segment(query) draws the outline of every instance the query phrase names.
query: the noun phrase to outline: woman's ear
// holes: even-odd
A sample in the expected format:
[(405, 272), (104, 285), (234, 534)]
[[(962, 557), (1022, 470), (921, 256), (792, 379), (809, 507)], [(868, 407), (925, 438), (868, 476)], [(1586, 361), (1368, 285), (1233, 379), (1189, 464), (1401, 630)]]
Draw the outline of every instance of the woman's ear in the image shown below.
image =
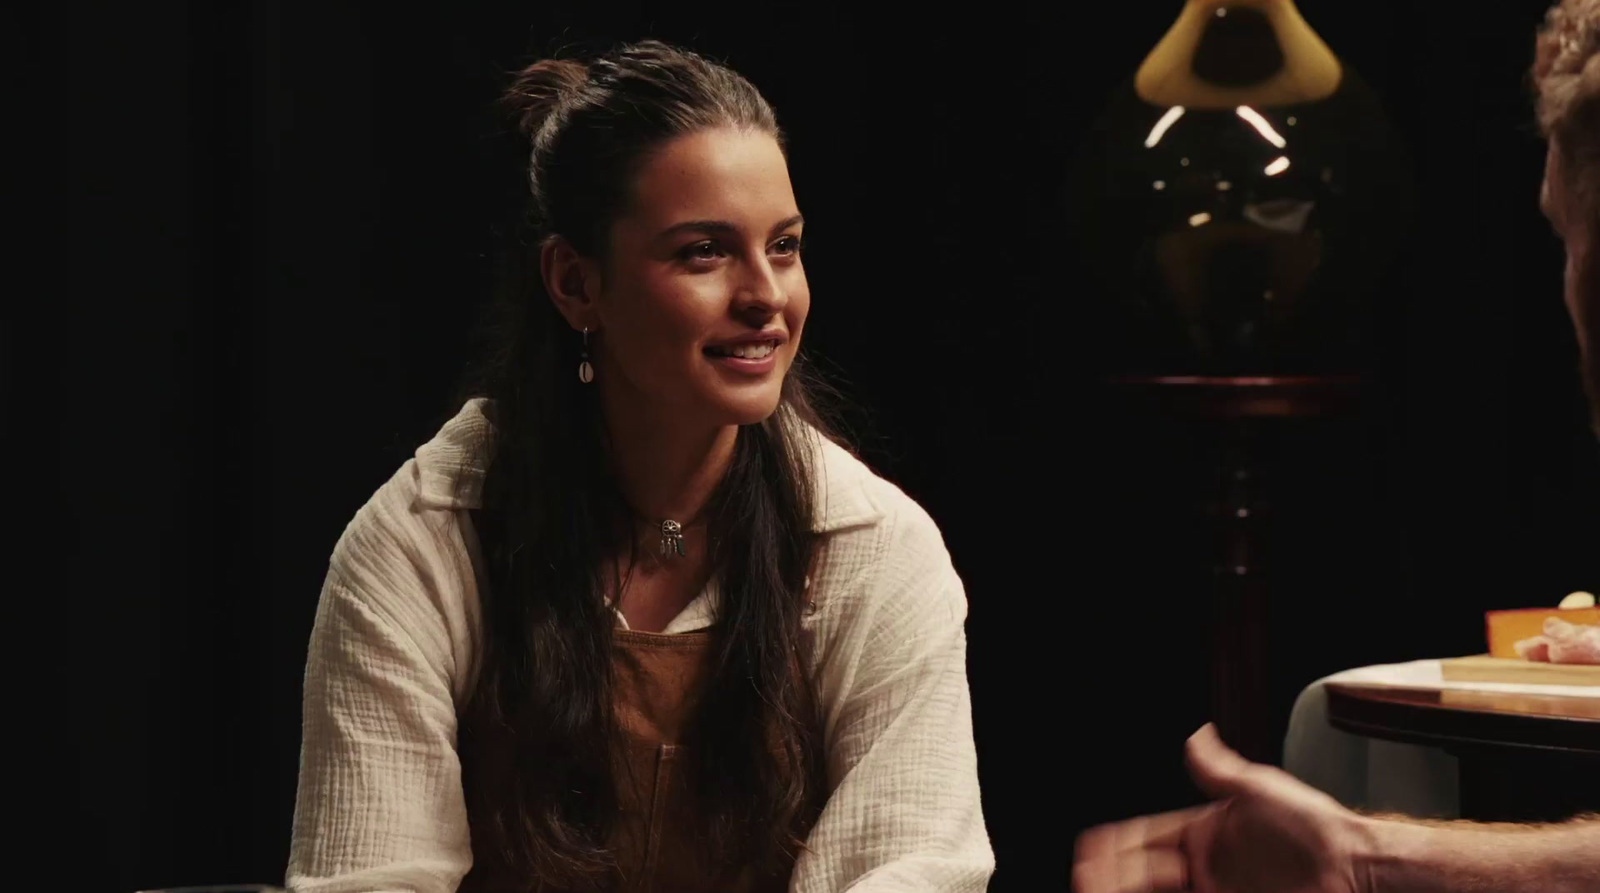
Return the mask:
[(551, 236), (545, 240), (540, 249), (541, 274), (546, 292), (560, 313), (574, 330), (599, 331), (600, 327), (595, 301), (601, 291), (600, 267), (597, 262), (580, 254), (570, 242), (561, 236)]

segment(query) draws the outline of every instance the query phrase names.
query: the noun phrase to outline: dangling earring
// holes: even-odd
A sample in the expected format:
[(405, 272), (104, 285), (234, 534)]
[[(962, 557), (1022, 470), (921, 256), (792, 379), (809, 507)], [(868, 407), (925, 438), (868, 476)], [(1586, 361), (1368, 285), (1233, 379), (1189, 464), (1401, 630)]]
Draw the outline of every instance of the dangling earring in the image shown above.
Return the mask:
[(581, 382), (587, 384), (592, 382), (594, 378), (594, 369), (589, 360), (588, 347), (588, 330), (586, 326), (582, 331), (583, 343), (580, 363), (578, 367), (578, 377)]

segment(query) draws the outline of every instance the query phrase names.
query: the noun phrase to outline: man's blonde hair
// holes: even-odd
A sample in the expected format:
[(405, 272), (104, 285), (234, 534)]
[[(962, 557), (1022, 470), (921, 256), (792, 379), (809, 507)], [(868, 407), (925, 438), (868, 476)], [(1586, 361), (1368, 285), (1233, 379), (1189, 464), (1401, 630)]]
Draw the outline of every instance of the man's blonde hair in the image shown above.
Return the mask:
[(1568, 171), (1571, 187), (1578, 192), (1579, 206), (1600, 217), (1600, 0), (1561, 0), (1549, 10), (1536, 42), (1536, 57), (1532, 72), (1537, 98), (1538, 121), (1546, 137), (1555, 140)]

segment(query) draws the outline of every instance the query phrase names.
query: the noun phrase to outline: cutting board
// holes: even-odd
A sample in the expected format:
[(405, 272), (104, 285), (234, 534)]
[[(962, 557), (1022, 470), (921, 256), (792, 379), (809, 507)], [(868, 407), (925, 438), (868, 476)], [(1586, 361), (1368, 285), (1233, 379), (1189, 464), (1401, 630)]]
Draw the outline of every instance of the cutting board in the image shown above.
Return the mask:
[(1441, 660), (1442, 679), (1450, 681), (1467, 681), (1507, 683), (1600, 686), (1600, 665), (1559, 664), (1494, 657), (1487, 654)]

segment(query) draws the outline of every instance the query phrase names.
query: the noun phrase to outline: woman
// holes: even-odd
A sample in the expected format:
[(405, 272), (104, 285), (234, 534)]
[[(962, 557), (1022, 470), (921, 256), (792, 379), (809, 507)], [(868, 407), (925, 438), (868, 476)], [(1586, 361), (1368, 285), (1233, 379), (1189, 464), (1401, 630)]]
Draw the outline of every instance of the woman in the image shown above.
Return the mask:
[(965, 595), (933, 522), (914, 502), (830, 439), (812, 409), (798, 352), (811, 301), (799, 249), (803, 229), (772, 109), (743, 77), (694, 55), (648, 41), (588, 62), (540, 61), (520, 73), (507, 96), (530, 143), (526, 286), (509, 290), (502, 341), (491, 354), (483, 389), (358, 512), (335, 549), (312, 636), (306, 681), (304, 743), (288, 884), (297, 891), (412, 890), (979, 890), (993, 868), (979, 801), (964, 662)]

